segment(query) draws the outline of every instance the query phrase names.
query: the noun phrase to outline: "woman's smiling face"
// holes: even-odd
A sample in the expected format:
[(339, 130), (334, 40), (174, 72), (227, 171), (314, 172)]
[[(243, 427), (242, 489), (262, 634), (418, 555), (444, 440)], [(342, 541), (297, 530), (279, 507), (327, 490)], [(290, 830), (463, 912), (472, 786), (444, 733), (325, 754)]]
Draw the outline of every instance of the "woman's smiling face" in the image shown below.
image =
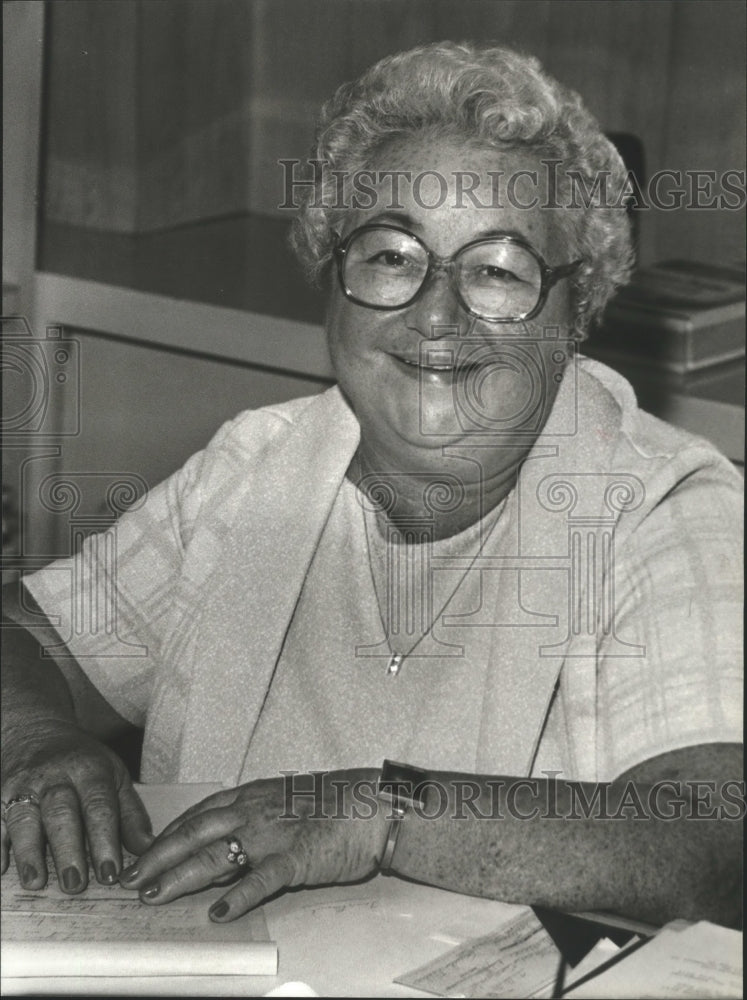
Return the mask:
[[(404, 470), (436, 469), (443, 446), (468, 442), (475, 432), (496, 431), (502, 461), (512, 463), (531, 446), (532, 430), (542, 428), (559, 384), (558, 340), (569, 336), (573, 323), (570, 283), (563, 279), (551, 289), (542, 311), (532, 321), (496, 324), (471, 316), (459, 302), (445, 273), (439, 272), (411, 305), (384, 312), (349, 301), (333, 273), (327, 323), (329, 347), (337, 378), (360, 423), (362, 443), (372, 454), (399, 456)], [(534, 170), (542, 178), (541, 164), (520, 150), (499, 151), (472, 148), (455, 140), (433, 140), (426, 133), (389, 142), (368, 167), (373, 171), (409, 171), (413, 177), (429, 172), (419, 189), (407, 181), (401, 182), (398, 199), (392, 199), (391, 179), (380, 186), (378, 203), (368, 211), (350, 211), (341, 230), (343, 238), (362, 224), (389, 223), (410, 231), (439, 257), (449, 257), (466, 244), (486, 234), (507, 233), (527, 241), (552, 267), (567, 263), (573, 258), (552, 211), (541, 208), (542, 190), (534, 187), (532, 194), (539, 195), (538, 208), (520, 208), (515, 202), (532, 200), (519, 183), (513, 205), (505, 199), (506, 181), (520, 171)], [(466, 171), (477, 174), (476, 205), (464, 194)]]

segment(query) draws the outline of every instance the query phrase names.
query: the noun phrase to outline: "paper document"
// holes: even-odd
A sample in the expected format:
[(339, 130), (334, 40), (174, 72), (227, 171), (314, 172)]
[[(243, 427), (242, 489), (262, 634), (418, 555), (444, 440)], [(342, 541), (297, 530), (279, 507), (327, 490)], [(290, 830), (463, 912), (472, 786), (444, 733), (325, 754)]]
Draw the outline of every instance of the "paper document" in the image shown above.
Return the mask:
[(653, 939), (611, 967), (575, 989), (571, 988), (565, 995), (572, 1000), (603, 1000), (607, 998), (697, 998), (703, 1000), (710, 998), (741, 998), (743, 994), (742, 969), (742, 933), (706, 922), (700, 922), (683, 927), (667, 926)]
[(494, 932), (469, 941), (421, 967), (397, 978), (395, 982), (441, 996), (478, 998), (499, 997), (506, 999), (530, 997), (552, 986), (558, 973), (560, 955), (553, 941), (531, 909), (527, 908)]
[[(620, 956), (622, 949), (608, 938), (604, 937), (574, 966), (566, 970), (564, 990), (569, 990), (573, 985), (583, 979), (598, 968), (612, 959)], [(639, 937), (631, 940), (630, 944), (641, 941)]]
[(306, 981), (320, 996), (371, 997), (413, 997), (413, 989), (393, 982), (405, 971), (426, 964), (461, 944), (513, 919), (523, 908), (487, 899), (459, 894), (392, 877), (378, 876), (361, 884), (310, 888), (285, 893), (264, 906), (271, 936), (279, 945), (282, 978)]
[(277, 949), (272, 942), (237, 942), (213, 941), (208, 945), (204, 942), (178, 942), (128, 941), (125, 946), (106, 941), (86, 942), (84, 959), (72, 949), (69, 941), (15, 941), (1, 947), (3, 976), (12, 978), (77, 976), (82, 975), (98, 977), (129, 977), (135, 975), (150, 977), (196, 975), (275, 975), (277, 971)]
[[(265, 919), (261, 909), (227, 924), (217, 925), (208, 919), (208, 906), (227, 891), (224, 887), (215, 887), (161, 906), (142, 905), (136, 892), (115, 885), (108, 887), (92, 881), (83, 893), (73, 896), (61, 893), (53, 869), (46, 889), (32, 892), (22, 887), (13, 866), (2, 878), (2, 977), (83, 976), (264, 975), (275, 975), (277, 968), (277, 948), (269, 940)], [(162, 786), (146, 786), (140, 790), (157, 830), (195, 801), (216, 790), (216, 786), (168, 786), (168, 794)]]

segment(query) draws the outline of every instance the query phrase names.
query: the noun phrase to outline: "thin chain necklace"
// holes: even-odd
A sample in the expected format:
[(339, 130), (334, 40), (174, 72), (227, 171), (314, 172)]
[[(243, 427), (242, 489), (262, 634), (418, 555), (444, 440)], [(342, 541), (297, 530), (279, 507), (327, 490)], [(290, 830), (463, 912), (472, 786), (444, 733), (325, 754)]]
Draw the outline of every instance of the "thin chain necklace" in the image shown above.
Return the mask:
[[(433, 542), (432, 523), (423, 519), (415, 520), (402, 530), (386, 518), (387, 536), (383, 541), (386, 549), (384, 594), (386, 603), (386, 613), (382, 607), (380, 576), (374, 569), (374, 546), (371, 541), (380, 535), (376, 512), (367, 501), (362, 503), (369, 569), (378, 612), (390, 654), (386, 668), (386, 676), (397, 677), (406, 658), (410, 656), (430, 633), (463, 584), (482, 552), (508, 499), (504, 497), (481, 521), (481, 531), (486, 532), (469, 564), (436, 613), (432, 613), (432, 586), (433, 574), (430, 564), (430, 555)], [(410, 634), (415, 631), (417, 582), (424, 599), (420, 605), (421, 610), (420, 619), (425, 626), (406, 650), (399, 639), (396, 650), (391, 639), (394, 633), (401, 635), (400, 623), (403, 616), (413, 627)], [(396, 557), (398, 570), (401, 564), (394, 551), (404, 551), (404, 565), (406, 581), (410, 584), (405, 593), (406, 605), (413, 598), (413, 614), (402, 616), (399, 586), (400, 576), (395, 581), (392, 567)], [(360, 459), (356, 456), (357, 472), (362, 473)], [(402, 539), (398, 544), (393, 541), (397, 534)], [(416, 568), (419, 561), (420, 581)]]

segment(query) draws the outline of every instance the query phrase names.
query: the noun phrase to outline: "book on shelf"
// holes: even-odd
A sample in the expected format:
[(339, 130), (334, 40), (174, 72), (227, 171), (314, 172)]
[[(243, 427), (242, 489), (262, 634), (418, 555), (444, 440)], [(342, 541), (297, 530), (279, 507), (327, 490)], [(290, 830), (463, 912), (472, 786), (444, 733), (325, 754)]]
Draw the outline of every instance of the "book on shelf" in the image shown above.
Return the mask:
[(590, 342), (593, 354), (601, 360), (645, 363), (660, 369), (683, 373), (694, 371), (745, 356), (745, 275), (743, 270), (689, 261), (672, 260), (638, 270), (629, 285), (620, 290), (609, 304), (600, 325), (592, 334)]

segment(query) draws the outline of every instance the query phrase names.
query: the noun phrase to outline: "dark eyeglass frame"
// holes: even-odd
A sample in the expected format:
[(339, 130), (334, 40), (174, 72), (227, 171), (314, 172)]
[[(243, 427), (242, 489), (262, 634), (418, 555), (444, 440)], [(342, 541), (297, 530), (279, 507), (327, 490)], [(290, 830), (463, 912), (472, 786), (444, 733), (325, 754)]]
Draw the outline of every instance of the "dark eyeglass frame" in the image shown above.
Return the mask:
[[(373, 223), (358, 227), (342, 240), (337, 232), (332, 233), (338, 241), (332, 252), (336, 259), (338, 278), (343, 292), (348, 299), (361, 306), (380, 311), (392, 311), (409, 307), (419, 298), (436, 273), (442, 270), (447, 272), (451, 289), (463, 309), (469, 314), (491, 323), (513, 323), (531, 319), (538, 315), (544, 307), (550, 290), (558, 281), (574, 274), (583, 263), (582, 259), (554, 267), (549, 266), (539, 252), (528, 242), (513, 235), (499, 234), (477, 238), (465, 244), (449, 257), (441, 257), (433, 252), (417, 235), (402, 227), (387, 223)], [(471, 308), (463, 298), (454, 274), (454, 266), (457, 258), (469, 249), (487, 243), (505, 243), (523, 248), (535, 259), (540, 269), (540, 292), (536, 305), (528, 312), (517, 317), (497, 318), (484, 315)], [(408, 300), (398, 305), (372, 304), (364, 301), (355, 296), (346, 285), (344, 275), (345, 255), (351, 243), (362, 231), (386, 230), (400, 233), (414, 240), (427, 255), (428, 265), (420, 286)]]

